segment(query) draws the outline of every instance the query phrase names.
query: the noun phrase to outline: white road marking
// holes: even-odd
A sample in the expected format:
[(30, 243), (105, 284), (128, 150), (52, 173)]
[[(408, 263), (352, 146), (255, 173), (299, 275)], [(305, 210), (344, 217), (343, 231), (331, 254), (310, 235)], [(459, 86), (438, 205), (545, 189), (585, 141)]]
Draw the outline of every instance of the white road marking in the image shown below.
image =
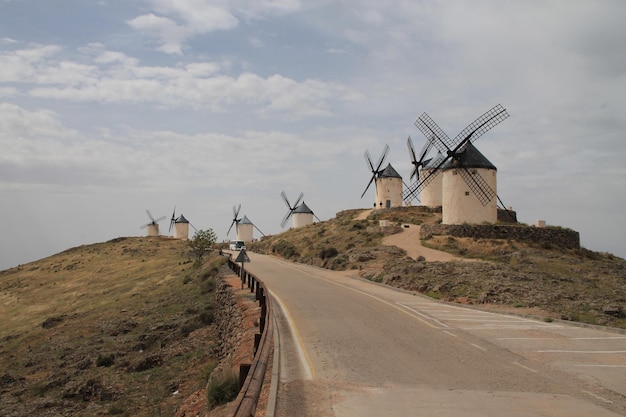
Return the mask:
[(568, 350), (539, 350), (535, 352), (542, 353), (570, 353), (591, 354), (613, 354), (626, 353), (626, 350), (604, 351), (588, 351)]
[(305, 379), (309, 380), (313, 380), (315, 376), (315, 372), (310, 360), (310, 358), (306, 350), (303, 345), (301, 337), (297, 329), (289, 312), (279, 297), (275, 293), (270, 290), (270, 294), (277, 303), (283, 314), (289, 326), (290, 330), (294, 337), (294, 341), (299, 358), (305, 373)]
[(622, 339), (626, 339), (626, 336), (617, 336), (613, 337), (578, 337), (570, 338), (573, 340), (605, 340)]
[(593, 393), (585, 390), (581, 390), (581, 392), (585, 393), (591, 396), (608, 404), (612, 404), (612, 401), (608, 400)]
[(611, 368), (626, 368), (626, 365), (612, 365), (594, 364), (576, 364), (573, 366), (578, 367), (592, 367)]
[(443, 330), (443, 333), (445, 333), (453, 337), (457, 338), (458, 336), (446, 330)]
[(513, 362), (513, 364), (524, 369), (534, 373), (537, 373), (538, 371), (529, 367), (528, 367), (517, 362)]
[(470, 343), (470, 345), (475, 347), (481, 350), (485, 351), (489, 350), (485, 348), (476, 344)]
[(500, 337), (502, 338), (497, 338), (494, 340), (556, 340), (560, 338), (552, 337), (553, 338), (547, 337)]

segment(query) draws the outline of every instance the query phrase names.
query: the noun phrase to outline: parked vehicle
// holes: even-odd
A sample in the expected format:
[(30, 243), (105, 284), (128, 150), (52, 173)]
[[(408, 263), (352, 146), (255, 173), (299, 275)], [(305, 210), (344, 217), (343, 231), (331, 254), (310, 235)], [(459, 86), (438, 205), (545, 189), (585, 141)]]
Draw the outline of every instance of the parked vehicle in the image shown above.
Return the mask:
[(246, 250), (245, 243), (245, 242), (241, 240), (232, 240), (234, 241), (230, 241), (230, 250), (236, 251), (240, 251), (242, 249)]

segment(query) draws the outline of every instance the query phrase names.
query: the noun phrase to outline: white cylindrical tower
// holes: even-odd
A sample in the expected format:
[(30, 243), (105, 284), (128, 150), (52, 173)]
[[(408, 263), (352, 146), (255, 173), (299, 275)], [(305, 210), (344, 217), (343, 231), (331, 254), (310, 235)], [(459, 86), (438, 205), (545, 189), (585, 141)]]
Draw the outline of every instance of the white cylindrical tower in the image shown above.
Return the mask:
[(440, 165), (443, 160), (443, 155), (439, 152), (436, 157), (426, 162), (420, 172), (420, 177), (422, 181), (432, 175), (427, 185), (423, 186), (420, 195), (420, 202), (422, 206), (433, 207), (438, 207), (442, 206), (442, 178), (443, 178), (441, 169), (437, 170), (436, 168)]
[(484, 205), (474, 191), (476, 188), (487, 189), (482, 183), (480, 176), (484, 180), (487, 186), (497, 194), (497, 168), (470, 143), (462, 153), (451, 162), (440, 174), (442, 178), (442, 224), (475, 224), (488, 223), (492, 224), (497, 222), (497, 198), (494, 194), (490, 200)]
[(149, 224), (148, 224), (146, 230), (147, 228), (146, 236), (151, 237), (158, 236), (159, 234), (159, 227), (158, 223), (151, 223)]
[(245, 215), (237, 224), (236, 230), (237, 234), (237, 240), (241, 240), (245, 242), (253, 242), (253, 224)]
[(313, 222), (314, 214), (310, 208), (309, 208), (304, 202), (294, 209), (292, 216), (293, 217), (292, 222), (292, 227), (297, 228), (312, 224)]
[(174, 227), (174, 238), (178, 239), (187, 240), (189, 232), (189, 222), (182, 214), (175, 220)]
[(403, 185), (402, 178), (394, 168), (389, 163), (383, 171), (382, 170), (376, 179), (375, 186), (376, 186), (375, 201), (374, 205), (376, 209), (397, 207), (402, 207), (402, 189)]

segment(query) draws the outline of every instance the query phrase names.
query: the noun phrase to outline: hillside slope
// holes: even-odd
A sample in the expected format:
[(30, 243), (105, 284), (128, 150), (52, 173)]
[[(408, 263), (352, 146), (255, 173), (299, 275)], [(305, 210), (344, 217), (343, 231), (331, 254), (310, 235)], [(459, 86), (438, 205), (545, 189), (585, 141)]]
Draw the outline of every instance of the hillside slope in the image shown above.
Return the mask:
[[(513, 240), (460, 238), (437, 236), (421, 242), (415, 241), (416, 246), (421, 244), (463, 259), (458, 261), (430, 262), (409, 257), (406, 250), (395, 246), (386, 246), (382, 242), (406, 241), (389, 237), (406, 231), (402, 224), (434, 224), (440, 221), (440, 213), (421, 207), (405, 207), (373, 212), (366, 216), (360, 215), (364, 210), (352, 210), (338, 213), (336, 218), (265, 238), (251, 245), (252, 250), (335, 270), (353, 270), (361, 277), (448, 301), (536, 314), (552, 319), (562, 319), (622, 328), (626, 328), (626, 261), (611, 254), (594, 252), (586, 249), (561, 249), (554, 245), (521, 243)], [(386, 220), (389, 226), (381, 228), (379, 220)]]
[(186, 395), (203, 387), (216, 359), (212, 357), (216, 342), (215, 330), (210, 324), (213, 319), (213, 275), (218, 266), (200, 274), (189, 260), (184, 242), (165, 238), (119, 238), (108, 242), (74, 248), (48, 258), (0, 272), (0, 304), (3, 310), (0, 325), (0, 399), (4, 416), (111, 415), (143, 416), (172, 415)]

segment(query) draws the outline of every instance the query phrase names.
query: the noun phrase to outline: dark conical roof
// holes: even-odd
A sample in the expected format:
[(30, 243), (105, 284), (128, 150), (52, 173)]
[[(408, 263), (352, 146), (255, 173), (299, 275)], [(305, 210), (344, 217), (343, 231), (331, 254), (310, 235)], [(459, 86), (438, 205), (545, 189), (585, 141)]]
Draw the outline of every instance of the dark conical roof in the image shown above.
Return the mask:
[(393, 168), (391, 164), (389, 163), (385, 169), (379, 173), (379, 177), (398, 178), (402, 178), (397, 171)]
[(252, 224), (252, 222), (248, 219), (246, 215), (244, 215), (244, 216), (239, 222), (239, 224)]
[(189, 223), (189, 221), (181, 214), (175, 221), (175, 223)]
[(491, 163), (472, 143), (468, 143), (462, 152), (458, 153), (454, 158), (446, 163), (443, 168), (445, 169), (461, 167), (466, 168), (481, 168), (497, 170), (494, 164)]
[(298, 213), (313, 214), (313, 212), (303, 201), (299, 206), (294, 209), (293, 213)]

